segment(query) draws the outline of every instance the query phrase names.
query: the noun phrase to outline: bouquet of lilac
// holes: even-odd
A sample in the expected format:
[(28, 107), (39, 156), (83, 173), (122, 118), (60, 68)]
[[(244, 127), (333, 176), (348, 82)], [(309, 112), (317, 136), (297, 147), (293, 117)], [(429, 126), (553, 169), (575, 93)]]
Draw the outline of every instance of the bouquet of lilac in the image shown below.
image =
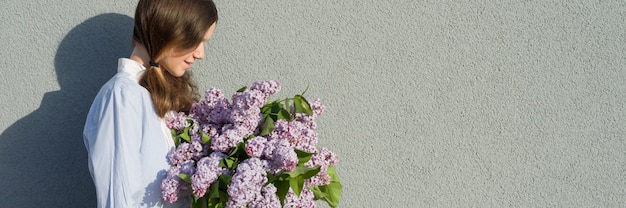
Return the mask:
[(280, 84), (275, 81), (255, 82), (249, 89), (243, 88), (232, 95), (232, 102), (227, 101), (220, 89), (212, 88), (206, 91), (204, 100), (194, 104), (189, 114), (181, 113), (169, 115), (166, 120), (167, 126), (171, 128), (176, 147), (167, 157), (171, 166), (161, 186), (164, 199), (171, 203), (177, 201), (179, 197), (193, 197), (192, 207), (315, 207), (314, 200), (324, 200), (332, 207), (337, 207), (342, 189), (335, 167), (338, 162), (337, 155), (325, 148), (317, 149), (316, 118), (324, 113), (324, 107), (318, 98), (310, 103), (301, 95), (268, 103), (269, 97), (280, 90)]

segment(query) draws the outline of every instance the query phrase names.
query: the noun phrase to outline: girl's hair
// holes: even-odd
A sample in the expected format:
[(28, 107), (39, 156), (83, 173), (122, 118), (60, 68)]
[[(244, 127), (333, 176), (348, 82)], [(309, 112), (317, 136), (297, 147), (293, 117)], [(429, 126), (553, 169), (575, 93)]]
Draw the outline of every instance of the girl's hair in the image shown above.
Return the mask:
[[(218, 17), (216, 7), (212, 0), (140, 0), (135, 12), (133, 39), (135, 43), (142, 44), (146, 49), (151, 61), (158, 63), (164, 54), (169, 50), (189, 50), (195, 48), (202, 42), (205, 35), (210, 26), (217, 22)], [(172, 110), (176, 111), (189, 112), (191, 105), (199, 100), (199, 94), (196, 85), (192, 78), (189, 70), (181, 77), (175, 77), (161, 67), (150, 65), (138, 83), (150, 92), (156, 112), (160, 117), (164, 117), (167, 112)]]

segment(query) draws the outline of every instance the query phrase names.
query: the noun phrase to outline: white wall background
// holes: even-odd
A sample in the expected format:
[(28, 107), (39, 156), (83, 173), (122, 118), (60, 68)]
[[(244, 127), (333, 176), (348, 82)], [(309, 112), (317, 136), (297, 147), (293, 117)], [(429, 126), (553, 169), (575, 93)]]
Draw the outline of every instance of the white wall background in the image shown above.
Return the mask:
[[(626, 2), (590, 0), (568, 1), (425, 1), (409, 0), (387, 1), (356, 0), (342, 1), (233, 1), (217, 0), (221, 21), (207, 48), (207, 58), (193, 68), (201, 89), (216, 86), (229, 93), (256, 80), (277, 79), (284, 85), (278, 99), (298, 93), (308, 86), (307, 98), (320, 97), (328, 107), (326, 113), (319, 121), (320, 144), (337, 152), (341, 160), (338, 170), (344, 185), (341, 207), (626, 207), (626, 6)], [(130, 38), (135, 1), (127, 0), (99, 1), (75, 0), (63, 1), (5, 0), (0, 3), (0, 62), (1, 78), (0, 110), (0, 207), (93, 207), (95, 198), (86, 163), (86, 154), (81, 136), (83, 121), (91, 101), (99, 88), (115, 71), (117, 58), (130, 54)]]

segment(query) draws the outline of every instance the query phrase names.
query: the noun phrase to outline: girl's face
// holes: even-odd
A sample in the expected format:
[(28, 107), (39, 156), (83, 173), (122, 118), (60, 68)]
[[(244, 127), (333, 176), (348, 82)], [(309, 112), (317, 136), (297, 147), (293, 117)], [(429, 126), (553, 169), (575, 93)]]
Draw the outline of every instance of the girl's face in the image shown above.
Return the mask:
[(204, 59), (204, 44), (210, 39), (215, 28), (217, 24), (213, 23), (215, 24), (211, 25), (205, 34), (203, 41), (194, 48), (189, 50), (174, 49), (169, 52), (165, 54), (164, 58), (159, 62), (162, 67), (175, 77), (179, 77), (183, 76), (185, 72), (189, 69), (196, 59)]

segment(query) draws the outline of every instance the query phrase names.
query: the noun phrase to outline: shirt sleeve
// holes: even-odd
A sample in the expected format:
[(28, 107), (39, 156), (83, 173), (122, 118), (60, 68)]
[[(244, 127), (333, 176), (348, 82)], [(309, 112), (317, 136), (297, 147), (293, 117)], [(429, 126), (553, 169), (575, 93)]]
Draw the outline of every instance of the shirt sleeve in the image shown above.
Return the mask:
[(113, 208), (118, 207), (136, 207), (142, 201), (142, 189), (141, 185), (142, 173), (140, 161), (140, 152), (142, 136), (142, 125), (143, 121), (142, 110), (143, 103), (140, 89), (121, 84), (117, 84), (107, 90), (101, 90), (91, 107), (85, 126), (84, 135), (84, 140), (88, 153), (90, 171), (95, 184), (99, 207)]

